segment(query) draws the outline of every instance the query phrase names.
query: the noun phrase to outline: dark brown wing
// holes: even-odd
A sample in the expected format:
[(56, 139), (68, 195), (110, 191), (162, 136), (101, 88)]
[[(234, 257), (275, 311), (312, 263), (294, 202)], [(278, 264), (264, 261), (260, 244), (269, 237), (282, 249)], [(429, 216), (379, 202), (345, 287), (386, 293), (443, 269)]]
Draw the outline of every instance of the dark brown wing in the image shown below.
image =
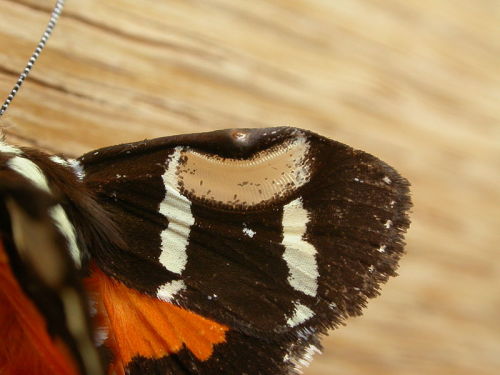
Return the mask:
[[(193, 311), (229, 327), (228, 345), (222, 345), (210, 360), (198, 363), (188, 352), (164, 358), (172, 366), (198, 366), (198, 373), (231, 373), (230, 360), (246, 361), (245, 369), (257, 368), (253, 373), (274, 374), (294, 366), (299, 359), (316, 349), (318, 334), (342, 322), (346, 317), (359, 314), (367, 299), (378, 295), (379, 285), (393, 275), (403, 251), (403, 235), (409, 224), (407, 214), (410, 204), (407, 181), (393, 169), (373, 156), (307, 131), (291, 128), (240, 129), (162, 138), (107, 148), (88, 153), (79, 159), (85, 173), (84, 182), (104, 208), (111, 213), (124, 239), (126, 247), (92, 254), (98, 266), (130, 287)], [(131, 367), (141, 369), (161, 363), (138, 358)], [(270, 352), (267, 360), (260, 360), (264, 352)]]

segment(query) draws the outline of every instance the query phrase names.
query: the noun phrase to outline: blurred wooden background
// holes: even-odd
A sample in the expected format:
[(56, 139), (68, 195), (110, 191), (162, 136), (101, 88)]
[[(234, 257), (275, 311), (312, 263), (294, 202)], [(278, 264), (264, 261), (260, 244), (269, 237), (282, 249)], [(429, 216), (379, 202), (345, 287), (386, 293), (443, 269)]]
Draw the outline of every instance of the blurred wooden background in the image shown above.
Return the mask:
[[(27, 83), (1, 122), (11, 142), (28, 143), (74, 155), (105, 145), (177, 133), (206, 131), (219, 128), (291, 125), (306, 128), (367, 151), (390, 163), (412, 182), (414, 206), (406, 256), (402, 262), (399, 277), (386, 284), (381, 297), (369, 304), (364, 316), (333, 332), (325, 341), (325, 354), (317, 357), (305, 375), (421, 375), (492, 375), (500, 372), (500, 0), (252, 0), (106, 0), (70, 0), (60, 23)], [(0, 92), (6, 96), (37, 42), (48, 19), (53, 0), (0, 0)]]

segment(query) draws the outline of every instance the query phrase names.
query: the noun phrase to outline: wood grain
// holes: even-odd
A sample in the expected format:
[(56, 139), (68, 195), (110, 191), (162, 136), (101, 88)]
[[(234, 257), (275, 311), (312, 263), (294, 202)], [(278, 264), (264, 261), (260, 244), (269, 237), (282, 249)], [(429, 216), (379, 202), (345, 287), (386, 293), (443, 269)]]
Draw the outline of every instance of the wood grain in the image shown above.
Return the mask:
[[(269, 1), (199, 0), (143, 1), (127, 0), (70, 0), (54, 35), (31, 76), (2, 121), (10, 141), (28, 143), (74, 155), (99, 146), (177, 133), (206, 131), (218, 128), (290, 125), (307, 128), (374, 154), (396, 167), (413, 185), (413, 223), (408, 236), (408, 253), (401, 265), (399, 277), (387, 283), (380, 298), (370, 303), (363, 317), (352, 320), (325, 340), (325, 350), (304, 373), (308, 375), (414, 374), (493, 375), (500, 369), (500, 258), (498, 250), (500, 239), (500, 2), (496, 0), (336, 0), (281, 0)], [(6, 96), (39, 38), (53, 1), (43, 0), (0, 0), (0, 91)]]

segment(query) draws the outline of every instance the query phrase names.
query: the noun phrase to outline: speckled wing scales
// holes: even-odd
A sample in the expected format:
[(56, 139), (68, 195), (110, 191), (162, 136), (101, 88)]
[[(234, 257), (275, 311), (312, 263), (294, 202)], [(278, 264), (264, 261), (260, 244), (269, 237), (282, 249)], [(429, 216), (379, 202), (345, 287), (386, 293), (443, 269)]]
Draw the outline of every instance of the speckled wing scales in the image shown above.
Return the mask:
[(101, 206), (111, 214), (126, 246), (100, 251), (89, 250), (98, 267), (127, 286), (169, 304), (180, 306), (227, 328), (223, 341), (215, 345), (210, 357), (201, 359), (186, 347), (157, 359), (139, 355), (127, 364), (132, 374), (152, 373), (171, 374), (283, 374), (292, 372), (307, 361), (319, 346), (318, 338), (329, 328), (336, 326), (349, 316), (359, 314), (369, 298), (377, 296), (380, 285), (393, 275), (403, 251), (403, 235), (409, 224), (407, 212), (410, 206), (408, 182), (393, 169), (373, 156), (307, 131), (291, 128), (240, 129), (162, 138), (107, 148), (88, 153), (79, 159), (84, 174), (83, 181)]

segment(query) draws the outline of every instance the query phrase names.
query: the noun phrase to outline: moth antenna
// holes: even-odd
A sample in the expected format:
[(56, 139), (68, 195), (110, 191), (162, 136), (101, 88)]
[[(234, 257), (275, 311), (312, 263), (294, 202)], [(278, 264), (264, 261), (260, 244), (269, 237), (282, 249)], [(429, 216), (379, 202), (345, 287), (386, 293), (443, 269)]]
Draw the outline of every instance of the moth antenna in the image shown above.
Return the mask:
[(5, 113), (7, 109), (29, 74), (51, 35), (62, 12), (65, 0), (57, 0), (51, 14), (50, 19), (38, 44), (23, 71), (20, 75), (16, 83), (0, 109), (0, 117)]

